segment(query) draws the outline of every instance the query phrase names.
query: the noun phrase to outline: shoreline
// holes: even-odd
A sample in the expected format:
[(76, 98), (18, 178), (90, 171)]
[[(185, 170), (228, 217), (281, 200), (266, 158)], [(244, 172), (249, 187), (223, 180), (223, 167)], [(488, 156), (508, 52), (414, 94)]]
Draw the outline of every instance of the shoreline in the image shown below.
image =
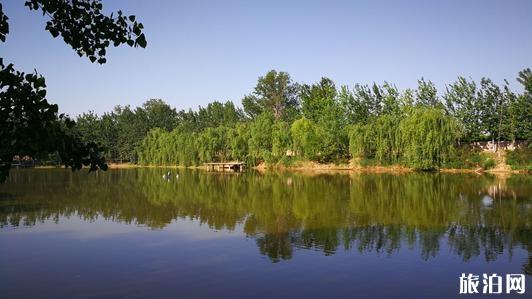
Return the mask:
[[(525, 170), (514, 170), (509, 167), (501, 167), (485, 170), (481, 168), (475, 169), (463, 169), (445, 168), (429, 171), (422, 171), (398, 165), (382, 166), (364, 166), (345, 164), (322, 164), (314, 162), (303, 162), (299, 165), (290, 166), (280, 165), (267, 165), (263, 163), (250, 168), (261, 172), (274, 171), (317, 172), (321, 173), (334, 172), (343, 173), (347, 172), (358, 173), (381, 173), (400, 174), (418, 172), (449, 173), (454, 173), (458, 174), (462, 173), (481, 174), (489, 173), (490, 174), (530, 174), (530, 172)], [(206, 170), (206, 166), (194, 166), (164, 165), (143, 165), (128, 163), (121, 164), (113, 163), (108, 164), (109, 169), (121, 169), (144, 168), (160, 168), (187, 169)], [(64, 168), (62, 166), (35, 166), (36, 169)]]

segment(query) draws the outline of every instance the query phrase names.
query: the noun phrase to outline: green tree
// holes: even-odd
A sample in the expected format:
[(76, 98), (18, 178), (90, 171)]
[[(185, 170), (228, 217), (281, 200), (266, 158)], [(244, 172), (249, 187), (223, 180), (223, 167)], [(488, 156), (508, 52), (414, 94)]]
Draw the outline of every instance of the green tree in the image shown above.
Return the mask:
[(439, 99), (437, 95), (437, 90), (433, 82), (429, 80), (428, 82), (422, 77), (418, 82), (418, 88), (416, 92), (416, 104), (427, 107), (432, 107), (441, 108), (442, 104)]
[(367, 124), (357, 124), (350, 129), (349, 136), (349, 149), (352, 157), (357, 158), (375, 159), (380, 164), (399, 163), (400, 154), (399, 133), (398, 129), (401, 117), (397, 115), (383, 114)]
[(446, 91), (443, 97), (445, 101), (446, 111), (451, 115), (455, 117), (463, 124), (464, 132), (464, 140), (468, 142), (480, 140), (483, 131), (481, 122), (479, 121), (481, 116), (481, 109), (480, 104), (477, 99), (477, 88), (475, 82), (471, 80), (469, 81), (463, 77), (458, 77), (457, 81), (447, 86)]
[(199, 107), (197, 114), (197, 118), (200, 129), (204, 129), (210, 127), (215, 127), (222, 126), (233, 127), (237, 122), (242, 121), (244, 117), (243, 112), (240, 108), (235, 107), (235, 105), (230, 101), (222, 103), (216, 101), (208, 104), (205, 108)]
[(118, 159), (134, 162), (137, 160), (136, 148), (141, 140), (144, 138), (149, 130), (146, 113), (142, 108), (137, 108), (133, 111), (130, 106), (120, 107), (122, 106), (116, 106), (113, 113), (116, 115), (118, 143), (117, 143)]
[(272, 155), (276, 160), (280, 159), (286, 155), (287, 151), (291, 149), (292, 142), (290, 134), (290, 124), (286, 122), (280, 121), (276, 121), (274, 124), (272, 134)]
[(252, 95), (245, 96), (242, 102), (244, 110), (249, 117), (254, 118), (264, 112), (272, 113), (276, 120), (292, 121), (297, 115), (299, 110), (298, 85), (293, 83), (288, 73), (271, 70), (264, 76), (259, 78), (256, 86)]
[(238, 123), (234, 129), (230, 133), (230, 138), (231, 150), (233, 159), (243, 161), (247, 161), (249, 157), (249, 147), (248, 140), (250, 140), (251, 136), (249, 127), (249, 123)]
[(116, 119), (114, 113), (105, 113), (100, 117), (90, 110), (88, 113), (83, 113), (76, 118), (76, 125), (73, 129), (80, 137), (82, 141), (87, 143), (92, 141), (96, 142), (101, 146), (107, 160), (113, 161), (117, 159), (117, 140), (118, 136), (117, 132)]
[(143, 103), (142, 107), (145, 112), (146, 117), (147, 121), (147, 128), (161, 128), (170, 131), (174, 129), (177, 125), (177, 113), (175, 109), (171, 107), (161, 99), (151, 99)]
[(295, 154), (309, 160), (316, 160), (320, 157), (321, 142), (321, 138), (323, 134), (321, 128), (316, 125), (312, 120), (302, 117), (294, 122), (291, 127), (291, 132), (293, 143), (293, 149)]
[(250, 159), (256, 163), (262, 161), (269, 162), (272, 158), (271, 154), (272, 150), (272, 135), (273, 127), (275, 122), (275, 118), (272, 113), (268, 112), (264, 112), (257, 117), (255, 119), (250, 125), (250, 138), (248, 142)]
[(477, 92), (477, 96), (480, 107), (480, 121), (482, 125), (483, 132), (494, 142), (499, 142), (503, 136), (503, 124), (507, 119), (508, 107), (507, 98), (503, 96), (500, 87), (493, 83), (490, 79), (482, 78), (480, 83), (480, 87)]
[(446, 116), (442, 109), (424, 108), (416, 108), (412, 114), (402, 120), (399, 127), (401, 155), (403, 160), (406, 165), (414, 168), (425, 169), (431, 169), (440, 166), (453, 158), (454, 148), (461, 135), (459, 123), (452, 116)]
[(382, 105), (381, 114), (393, 115), (397, 115), (401, 113), (402, 104), (401, 101), (401, 96), (399, 91), (397, 87), (385, 81), (383, 85), (380, 89), (380, 92), (382, 100)]
[(304, 117), (313, 121), (317, 121), (321, 118), (323, 113), (329, 109), (334, 109), (337, 93), (335, 85), (331, 79), (323, 77), (317, 84), (309, 85), (306, 84), (302, 85), (300, 95), (302, 110)]
[(87, 142), (94, 141), (99, 143), (103, 143), (101, 138), (100, 121), (98, 116), (92, 111), (79, 115), (76, 119), (76, 124), (75, 129), (80, 135), (82, 141)]
[(349, 150), (352, 158), (373, 158), (375, 155), (375, 136), (374, 132), (371, 127), (371, 124), (360, 124), (360, 123), (352, 126), (349, 130)]
[(198, 147), (199, 157), (202, 162), (223, 162), (229, 160), (231, 157), (231, 145), (229, 139), (229, 128), (222, 126), (214, 128), (208, 128), (200, 134), (197, 140)]
[(114, 162), (118, 157), (118, 131), (116, 117), (113, 113), (105, 113), (100, 117), (99, 124), (100, 136), (105, 152), (106, 160), (108, 156)]
[(321, 134), (320, 153), (320, 160), (326, 162), (333, 160), (338, 161), (348, 153), (348, 140), (346, 128), (346, 116), (341, 102), (338, 98), (336, 88), (332, 80), (323, 77), (320, 82), (312, 85), (303, 85), (301, 89), (301, 98), (303, 114), (305, 118), (314, 122), (318, 128)]
[(525, 90), (528, 94), (532, 94), (532, 72), (529, 67), (521, 71), (519, 71), (517, 81), (521, 84), (522, 84)]
[[(527, 140), (530, 144), (532, 141), (532, 71), (528, 68), (519, 72), (517, 80), (524, 88), (524, 93), (520, 95), (515, 95), (511, 96), (512, 100), (510, 103), (509, 112), (511, 120), (509, 125), (512, 138), (514, 139)], [(505, 94), (510, 94), (509, 88), (505, 87)]]

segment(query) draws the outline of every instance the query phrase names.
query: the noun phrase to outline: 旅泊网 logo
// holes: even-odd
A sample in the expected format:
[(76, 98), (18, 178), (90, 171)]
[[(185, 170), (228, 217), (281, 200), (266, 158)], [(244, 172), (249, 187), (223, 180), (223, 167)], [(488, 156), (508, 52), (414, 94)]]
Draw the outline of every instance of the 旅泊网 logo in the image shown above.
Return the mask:
[(459, 294), (514, 294), (525, 294), (525, 274), (507, 274), (504, 280), (503, 276), (495, 273), (490, 275), (486, 274), (478, 275), (462, 273), (460, 277), (460, 285)]

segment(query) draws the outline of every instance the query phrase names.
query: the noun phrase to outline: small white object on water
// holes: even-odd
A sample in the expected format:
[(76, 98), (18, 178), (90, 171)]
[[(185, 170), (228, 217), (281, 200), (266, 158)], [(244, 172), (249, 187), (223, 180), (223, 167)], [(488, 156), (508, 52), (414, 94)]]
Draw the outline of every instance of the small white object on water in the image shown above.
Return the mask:
[(176, 174), (176, 179), (180, 178), (179, 177), (179, 174)]
[(493, 198), (492, 198), (489, 196), (484, 196), (482, 200), (483, 205), (487, 207), (491, 206), (493, 203)]

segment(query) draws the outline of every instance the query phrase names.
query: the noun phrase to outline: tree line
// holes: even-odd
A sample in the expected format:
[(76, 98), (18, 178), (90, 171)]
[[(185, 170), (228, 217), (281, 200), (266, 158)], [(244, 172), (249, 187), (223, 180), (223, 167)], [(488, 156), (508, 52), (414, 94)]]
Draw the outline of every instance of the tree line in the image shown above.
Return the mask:
[(142, 164), (173, 165), (191, 166), (214, 161), (240, 160), (255, 165), (261, 162), (272, 163), (290, 163), (296, 160), (308, 160), (323, 163), (341, 163), (353, 158), (378, 164), (399, 164), (421, 169), (429, 169), (444, 166), (459, 158), (456, 150), (474, 141), (501, 141), (532, 140), (532, 74), (529, 68), (518, 73), (517, 81), (524, 87), (521, 94), (510, 89), (507, 80), (501, 87), (486, 77), (478, 82), (462, 77), (447, 85), (443, 93), (438, 92), (433, 82), (420, 78), (417, 88), (401, 90), (391, 83), (337, 87), (331, 79), (323, 78), (314, 84), (301, 84), (293, 82), (288, 73), (273, 70), (259, 78), (253, 92), (242, 99), (242, 108), (229, 101), (224, 103), (216, 101), (196, 110), (178, 111), (159, 99), (153, 99), (136, 108), (117, 106), (113, 111), (99, 116), (91, 112), (82, 114), (77, 118), (76, 133), (86, 139), (99, 142), (106, 150), (106, 157), (113, 161), (129, 161)]

